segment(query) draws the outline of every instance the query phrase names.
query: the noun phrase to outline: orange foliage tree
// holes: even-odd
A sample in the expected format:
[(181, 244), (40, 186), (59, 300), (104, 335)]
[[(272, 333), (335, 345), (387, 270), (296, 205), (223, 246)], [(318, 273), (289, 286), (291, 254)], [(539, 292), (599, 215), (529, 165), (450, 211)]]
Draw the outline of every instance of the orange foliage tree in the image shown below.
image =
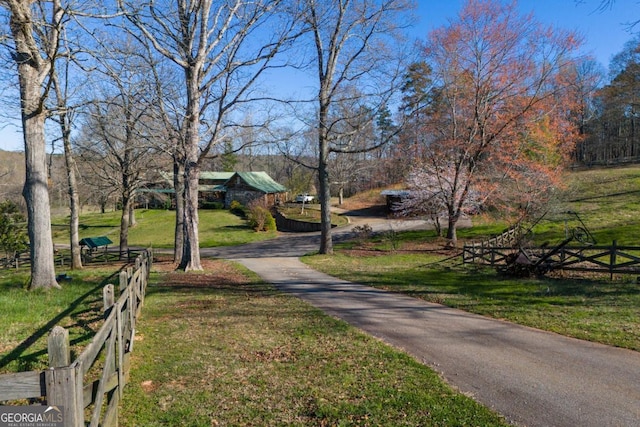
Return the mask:
[(577, 134), (571, 112), (573, 103), (566, 71), (575, 66), (575, 55), (581, 41), (575, 33), (544, 26), (535, 20), (533, 16), (518, 14), (515, 3), (505, 4), (496, 0), (469, 0), (450, 25), (431, 31), (425, 46), (425, 57), (433, 72), (435, 100), (432, 112), (423, 122), (423, 131), (428, 144), (426, 155), (413, 166), (414, 177), (420, 170), (428, 171), (429, 181), (409, 184), (416, 189), (431, 186), (431, 201), (436, 193), (448, 218), (448, 238), (455, 244), (457, 222), (466, 210), (476, 210), (479, 204), (495, 203), (527, 210), (546, 199), (551, 189), (558, 185), (562, 169), (575, 142)]

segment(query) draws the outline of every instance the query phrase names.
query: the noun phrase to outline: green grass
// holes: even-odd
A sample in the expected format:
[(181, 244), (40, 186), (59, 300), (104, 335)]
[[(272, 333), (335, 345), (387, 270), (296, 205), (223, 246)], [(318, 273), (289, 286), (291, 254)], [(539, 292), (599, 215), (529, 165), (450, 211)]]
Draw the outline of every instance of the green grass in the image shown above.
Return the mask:
[(369, 425), (392, 426), (507, 426), (497, 415), (447, 386), (433, 371), (402, 353), (317, 310), (293, 296), (282, 294), (242, 269), (241, 277), (229, 263), (217, 262), (210, 267), (216, 271), (216, 275), (173, 274), (162, 277), (149, 287), (132, 362), (131, 382), (127, 387), (120, 415), (120, 426), (250, 426), (354, 426)]
[[(248, 227), (245, 220), (225, 210), (199, 210), (199, 231), (200, 247), (207, 247), (235, 245), (276, 237), (276, 232), (256, 232)], [(136, 226), (130, 228), (128, 238), (129, 246), (138, 247), (172, 248), (174, 243), (175, 211), (161, 210), (142, 210), (136, 210)], [(114, 212), (83, 214), (80, 219), (80, 238), (100, 236), (108, 236), (113, 242), (114, 246), (118, 246), (120, 239), (120, 212)], [(68, 244), (68, 218), (53, 218), (53, 227), (54, 242), (58, 244)]]
[[(320, 214), (320, 207), (316, 204), (309, 205), (305, 204), (304, 207), (304, 211), (302, 204), (297, 204), (295, 205), (291, 205), (279, 208), (279, 211), (288, 218), (294, 220), (316, 223), (321, 223)], [(348, 219), (342, 215), (332, 214), (331, 219), (332, 224), (336, 226), (343, 226), (348, 224)]]
[(74, 355), (92, 339), (102, 320), (102, 287), (108, 283), (117, 283), (118, 278), (112, 275), (117, 272), (112, 267), (108, 269), (88, 269), (81, 272), (70, 273), (72, 281), (62, 283), (62, 290), (40, 291), (29, 291), (25, 288), (29, 274), (10, 270), (0, 270), (0, 326), (0, 373), (46, 369), (48, 365), (47, 352), (47, 337), (51, 329), (57, 325), (68, 328)]
[[(313, 268), (343, 279), (409, 295), (415, 297), (476, 313), (574, 337), (640, 351), (640, 288), (635, 277), (622, 277), (610, 282), (608, 277), (575, 279), (549, 278), (511, 278), (503, 276), (492, 269), (460, 264), (460, 257), (444, 261), (447, 256), (430, 253), (403, 253), (402, 246), (408, 242), (400, 243), (395, 252), (390, 250), (387, 242), (381, 240), (374, 247), (368, 246), (368, 254), (362, 251), (352, 254), (347, 250), (354, 247), (354, 242), (336, 245), (336, 255), (309, 255), (302, 260)], [(420, 240), (433, 239), (433, 233), (426, 232)], [(420, 233), (412, 232), (408, 241), (417, 240)], [(405, 240), (400, 232), (399, 241)]]
[(537, 241), (541, 242), (546, 240), (554, 242), (565, 237), (565, 226), (570, 229), (581, 225), (575, 216), (566, 212), (576, 212), (600, 245), (611, 245), (615, 239), (619, 245), (640, 246), (640, 215), (640, 166), (634, 165), (629, 167), (580, 171), (569, 174), (567, 179), (568, 185), (560, 197), (561, 200), (534, 229)]
[[(533, 241), (539, 244), (546, 242), (552, 244), (562, 241), (567, 235), (567, 230), (584, 225), (592, 234), (599, 245), (611, 245), (614, 240), (620, 245), (633, 246), (640, 246), (640, 171), (640, 166), (634, 165), (628, 167), (579, 171), (567, 174), (566, 181), (567, 186), (559, 194), (557, 200), (552, 203), (545, 214), (531, 219), (525, 226), (526, 230), (531, 227)], [(474, 228), (458, 230), (458, 238), (480, 240), (500, 234), (510, 227), (511, 223), (492, 217), (473, 217)]]
[[(287, 295), (280, 294), (245, 271), (224, 275), (230, 264), (218, 263), (203, 276), (190, 273), (153, 274), (155, 282), (149, 289), (133, 357), (132, 381), (126, 390), (120, 425), (186, 425), (503, 425), (496, 415), (444, 386), (433, 372), (410, 358)], [(504, 277), (492, 270), (457, 264), (459, 260), (443, 261), (448, 255), (425, 251), (421, 253), (403, 252), (403, 247), (435, 239), (433, 232), (410, 232), (366, 242), (369, 255), (347, 253), (364, 243), (356, 241), (336, 244), (336, 256), (305, 256), (305, 262), (329, 274), (473, 312), (567, 335), (640, 351), (640, 287), (632, 276), (610, 282), (607, 277), (516, 279)], [(26, 292), (27, 274), (20, 271), (0, 271), (0, 372), (46, 368), (46, 335), (55, 323), (70, 327), (75, 352), (88, 342), (100, 323), (101, 287), (114, 270), (87, 270), (71, 274), (75, 280), (63, 283), (63, 291)], [(640, 245), (640, 166), (611, 170), (596, 170), (572, 173), (562, 201), (533, 229), (536, 242), (562, 240), (565, 228), (578, 224), (566, 211), (576, 211), (600, 244)], [(233, 245), (274, 236), (250, 230), (243, 220), (225, 211), (200, 211), (200, 246)], [(130, 230), (130, 246), (172, 247), (175, 212), (142, 210), (137, 211), (138, 225)], [(82, 215), (81, 237), (106, 235), (118, 244), (119, 213)], [(498, 234), (508, 227), (507, 222), (477, 222), (473, 228), (459, 231), (459, 238), (478, 240)], [(56, 243), (67, 243), (65, 220), (53, 220)]]

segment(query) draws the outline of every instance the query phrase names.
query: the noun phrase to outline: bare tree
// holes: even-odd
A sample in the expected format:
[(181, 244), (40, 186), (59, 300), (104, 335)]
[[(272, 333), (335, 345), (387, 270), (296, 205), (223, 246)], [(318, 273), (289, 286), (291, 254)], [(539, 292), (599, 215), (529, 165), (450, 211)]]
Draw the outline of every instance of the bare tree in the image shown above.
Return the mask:
[(148, 77), (149, 71), (147, 59), (138, 53), (139, 46), (129, 44), (107, 51), (103, 51), (96, 69), (96, 76), (100, 81), (97, 92), (103, 95), (92, 100), (82, 137), (78, 142), (83, 157), (92, 167), (93, 173), (100, 178), (102, 185), (117, 190), (121, 207), (120, 246), (120, 253), (123, 257), (128, 249), (128, 228), (134, 225), (134, 206), (136, 193), (148, 178), (149, 171), (155, 171), (153, 166), (157, 159), (155, 155), (156, 151), (153, 142), (157, 139), (155, 122), (157, 105), (153, 83)]
[(184, 192), (185, 139), (186, 137), (184, 125), (180, 111), (180, 98), (179, 83), (172, 78), (170, 70), (159, 60), (155, 59), (151, 48), (147, 42), (142, 41), (148, 62), (154, 88), (158, 118), (158, 127), (155, 132), (158, 137), (155, 143), (156, 149), (167, 154), (172, 159), (173, 175), (173, 183), (176, 212), (174, 230), (174, 262), (180, 262), (183, 253), (184, 239)]
[[(311, 61), (315, 67), (318, 89), (316, 101), (316, 121), (318, 144), (318, 164), (319, 198), (321, 205), (321, 234), (320, 253), (329, 254), (334, 251), (331, 234), (330, 189), (331, 182), (329, 164), (330, 153), (348, 153), (363, 151), (363, 147), (353, 147), (354, 138), (362, 129), (375, 121), (378, 112), (390, 104), (390, 100), (400, 82), (402, 51), (397, 38), (406, 23), (401, 15), (408, 11), (411, 5), (407, 0), (386, 0), (382, 1), (360, 0), (304, 0), (304, 22), (313, 41), (314, 54)], [(350, 104), (350, 115), (336, 114), (337, 105), (344, 111), (346, 104)], [(364, 149), (373, 149), (386, 141), (371, 144)]]
[(17, 67), (21, 104), (21, 114), (25, 149), (26, 177), (23, 193), (26, 202), (28, 214), (28, 232), (30, 244), (31, 268), (31, 279), (30, 288), (60, 288), (56, 280), (53, 255), (54, 251), (52, 238), (46, 157), (45, 122), (48, 113), (45, 104), (51, 85), (50, 74), (57, 57), (61, 31), (66, 15), (61, 0), (38, 1), (1, 0), (0, 6), (10, 14), (9, 25), (14, 45), (11, 54)]
[(65, 74), (67, 78), (62, 82), (57, 73), (52, 74), (52, 82), (54, 87), (56, 98), (56, 111), (54, 116), (60, 127), (60, 136), (62, 140), (65, 161), (68, 191), (70, 214), (69, 232), (71, 253), (71, 265), (72, 269), (82, 269), (81, 247), (79, 243), (79, 223), (80, 207), (78, 187), (76, 173), (76, 164), (73, 152), (71, 139), (72, 125), (74, 114), (73, 110), (68, 104), (69, 95), (68, 94), (68, 68)]
[(638, 81), (638, 75), (640, 71), (640, 36), (636, 36), (627, 42), (622, 50), (613, 57), (610, 66), (610, 83), (598, 89), (595, 96), (596, 116), (593, 120), (586, 121), (586, 137), (579, 146), (577, 152), (577, 159), (586, 165), (636, 162), (640, 157), (640, 106), (638, 100), (640, 85)]
[[(62, 142), (66, 177), (66, 185), (68, 197), (70, 214), (69, 229), (69, 237), (71, 252), (71, 269), (83, 269), (79, 232), (80, 201), (77, 168), (71, 136), (74, 122), (77, 117), (77, 109), (82, 107), (81, 102), (77, 97), (78, 88), (83, 86), (84, 80), (81, 70), (73, 65), (78, 57), (82, 41), (76, 40), (72, 44), (69, 39), (69, 35), (65, 30), (60, 39), (60, 54), (51, 76), (51, 80), (55, 103), (48, 107), (51, 119), (59, 125), (59, 138)], [(52, 151), (53, 153), (56, 141), (52, 139)], [(74, 36), (81, 37), (79, 32)], [(74, 98), (77, 104), (73, 106)]]
[(288, 22), (277, 17), (285, 17), (279, 8), (286, 4), (284, 0), (268, 1), (229, 0), (218, 2), (207, 0), (180, 0), (171, 4), (159, 5), (152, 1), (143, 2), (119, 0), (117, 5), (137, 30), (139, 37), (147, 39), (159, 53), (175, 64), (183, 77), (185, 105), (181, 128), (184, 132), (184, 157), (178, 159), (182, 164), (175, 167), (179, 174), (184, 167), (184, 243), (179, 268), (185, 270), (201, 270), (198, 230), (198, 182), (201, 163), (212, 147), (224, 139), (224, 128), (229, 124), (233, 110), (253, 99), (252, 89), (263, 72), (270, 67), (275, 55), (289, 40), (289, 35), (296, 21), (287, 15)]

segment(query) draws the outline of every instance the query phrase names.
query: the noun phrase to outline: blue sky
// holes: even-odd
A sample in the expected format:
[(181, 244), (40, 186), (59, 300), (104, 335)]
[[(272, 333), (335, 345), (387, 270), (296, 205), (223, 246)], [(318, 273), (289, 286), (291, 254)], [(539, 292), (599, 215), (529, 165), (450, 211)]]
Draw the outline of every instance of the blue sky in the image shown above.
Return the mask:
[[(518, 7), (524, 13), (533, 12), (535, 17), (540, 21), (557, 27), (576, 31), (585, 38), (584, 53), (591, 53), (607, 69), (612, 55), (621, 51), (625, 42), (633, 37), (626, 24), (632, 21), (640, 20), (640, 0), (616, 0), (611, 8), (602, 11), (598, 10), (602, 0), (518, 0)], [(448, 19), (455, 18), (465, 1), (461, 0), (418, 0), (418, 12), (419, 21), (414, 31), (417, 37), (424, 39), (430, 30), (447, 24)], [(640, 30), (639, 26), (633, 29), (636, 33)]]
[[(612, 8), (599, 12), (600, 0), (521, 0), (517, 3), (523, 13), (533, 12), (538, 20), (558, 27), (577, 31), (585, 37), (584, 53), (591, 53), (607, 69), (611, 56), (621, 51), (625, 42), (634, 37), (627, 24), (631, 21), (640, 20), (640, 0), (615, 0)], [(412, 32), (416, 38), (424, 40), (430, 30), (447, 24), (449, 19), (454, 19), (465, 0), (418, 0), (418, 21)], [(0, 149), (9, 150), (23, 150), (21, 135), (15, 124), (6, 125), (0, 118)], [(633, 31), (640, 32), (640, 24)]]

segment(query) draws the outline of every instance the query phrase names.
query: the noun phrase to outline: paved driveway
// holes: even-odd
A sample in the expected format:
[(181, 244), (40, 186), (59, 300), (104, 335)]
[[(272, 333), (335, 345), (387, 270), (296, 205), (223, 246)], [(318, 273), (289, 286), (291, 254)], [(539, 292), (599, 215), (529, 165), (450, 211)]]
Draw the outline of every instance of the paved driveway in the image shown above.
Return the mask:
[[(283, 290), (294, 294), (327, 312), (405, 351), (440, 373), (453, 386), (502, 414), (513, 424), (533, 427), (538, 426), (569, 427), (640, 426), (640, 353), (587, 342), (491, 319), (419, 300), (340, 280), (313, 270), (297, 260), (301, 254), (317, 250), (319, 236), (293, 234), (271, 241), (241, 247), (202, 249), (204, 255), (236, 260)], [(389, 228), (390, 224), (383, 221), (369, 220), (376, 231)], [(425, 226), (418, 222), (402, 225), (394, 222), (393, 228)], [(336, 231), (338, 240), (347, 231)]]

